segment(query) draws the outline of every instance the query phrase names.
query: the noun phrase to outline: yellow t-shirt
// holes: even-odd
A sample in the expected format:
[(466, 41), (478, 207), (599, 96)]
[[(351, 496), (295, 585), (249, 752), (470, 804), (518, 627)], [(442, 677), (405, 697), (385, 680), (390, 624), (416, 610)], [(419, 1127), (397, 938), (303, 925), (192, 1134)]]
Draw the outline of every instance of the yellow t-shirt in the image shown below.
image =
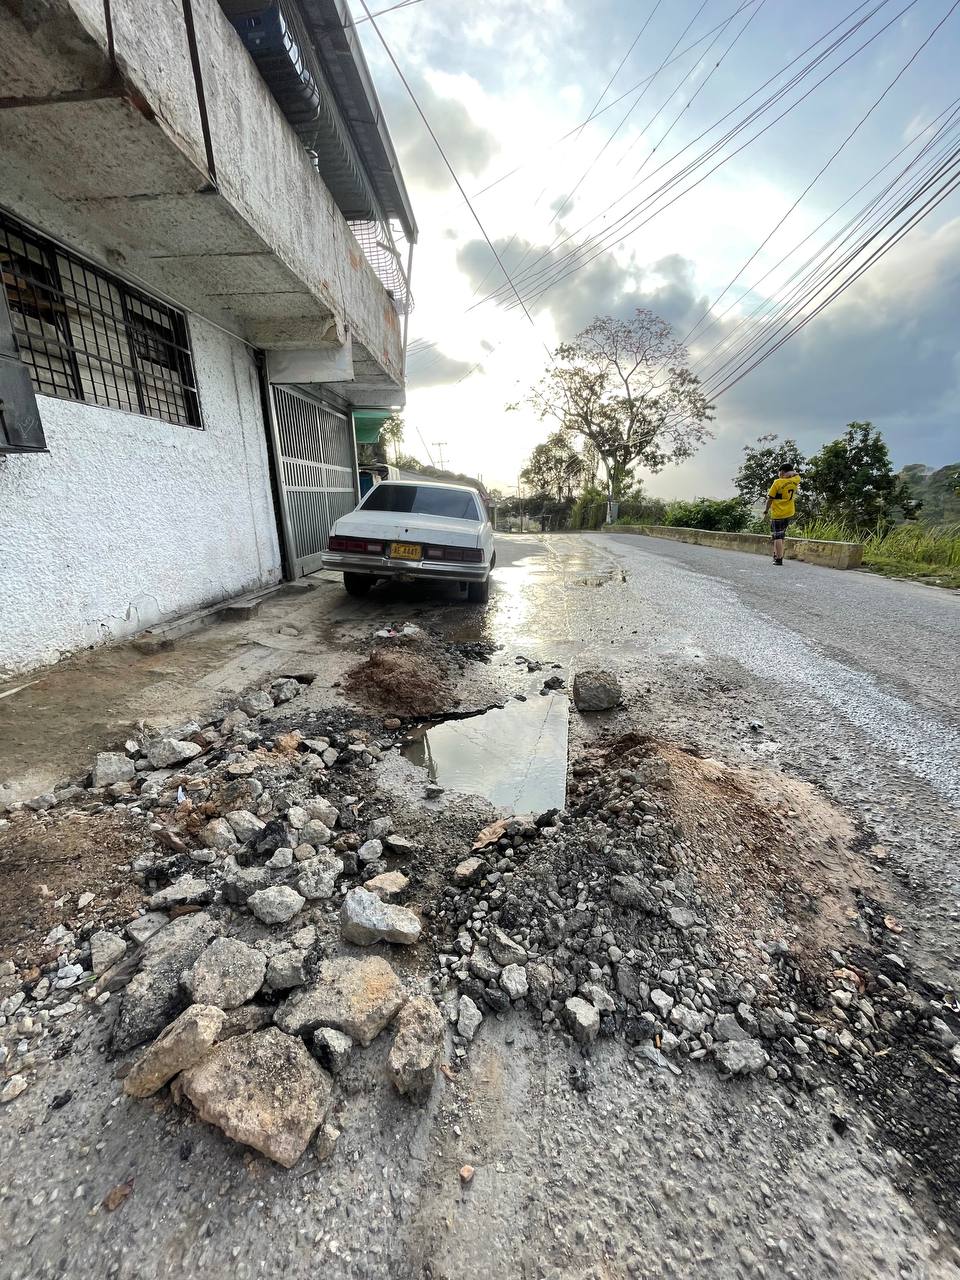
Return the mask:
[(771, 499), (770, 514), (773, 519), (783, 519), (793, 517), (795, 513), (795, 495), (799, 487), (800, 479), (798, 475), (780, 477), (775, 480), (768, 491), (768, 495)]

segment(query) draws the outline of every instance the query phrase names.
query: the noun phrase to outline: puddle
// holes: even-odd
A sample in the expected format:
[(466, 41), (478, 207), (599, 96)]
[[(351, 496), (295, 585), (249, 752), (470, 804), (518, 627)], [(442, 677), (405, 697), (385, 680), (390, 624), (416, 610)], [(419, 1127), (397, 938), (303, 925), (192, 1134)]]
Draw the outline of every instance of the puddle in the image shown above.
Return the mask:
[(494, 709), (476, 717), (424, 726), (413, 732), (401, 751), (405, 757), (426, 770), (431, 780), (448, 789), (483, 796), (509, 813), (538, 813), (565, 805), (569, 703), (566, 695), (554, 693), (542, 696), (534, 692), (526, 702), (511, 700), (503, 709)]

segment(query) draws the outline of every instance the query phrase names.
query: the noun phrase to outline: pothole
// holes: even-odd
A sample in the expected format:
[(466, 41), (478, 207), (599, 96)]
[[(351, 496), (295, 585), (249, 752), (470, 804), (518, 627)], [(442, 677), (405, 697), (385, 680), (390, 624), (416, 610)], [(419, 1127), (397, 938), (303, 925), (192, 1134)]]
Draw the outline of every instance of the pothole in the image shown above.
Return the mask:
[(523, 701), (515, 700), (475, 716), (422, 725), (410, 732), (401, 752), (411, 762), (425, 769), (431, 781), (449, 790), (483, 796), (508, 813), (539, 813), (565, 805), (569, 701), (565, 694), (551, 692), (542, 696), (535, 694)]

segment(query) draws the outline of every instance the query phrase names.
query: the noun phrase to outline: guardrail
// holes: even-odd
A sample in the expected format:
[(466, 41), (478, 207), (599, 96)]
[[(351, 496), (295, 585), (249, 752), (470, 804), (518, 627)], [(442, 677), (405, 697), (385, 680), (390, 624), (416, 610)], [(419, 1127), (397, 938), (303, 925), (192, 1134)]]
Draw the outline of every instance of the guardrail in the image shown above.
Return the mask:
[[(609, 525), (603, 525), (603, 531), (659, 537), (699, 545), (711, 546), (757, 554), (771, 556), (771, 541), (769, 535), (746, 533), (733, 533), (665, 526), (633, 525)], [(862, 563), (863, 545), (858, 543), (788, 537), (785, 541), (784, 557), (838, 569), (857, 569)]]

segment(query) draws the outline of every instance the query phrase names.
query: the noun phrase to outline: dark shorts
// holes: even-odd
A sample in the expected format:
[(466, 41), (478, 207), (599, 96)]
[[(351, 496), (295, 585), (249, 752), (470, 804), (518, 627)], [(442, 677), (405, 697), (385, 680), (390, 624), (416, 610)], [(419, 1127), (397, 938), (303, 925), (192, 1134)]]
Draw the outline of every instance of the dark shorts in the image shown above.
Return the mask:
[(771, 537), (773, 540), (784, 538), (786, 533), (787, 528), (790, 522), (790, 517), (781, 519), (771, 519)]

